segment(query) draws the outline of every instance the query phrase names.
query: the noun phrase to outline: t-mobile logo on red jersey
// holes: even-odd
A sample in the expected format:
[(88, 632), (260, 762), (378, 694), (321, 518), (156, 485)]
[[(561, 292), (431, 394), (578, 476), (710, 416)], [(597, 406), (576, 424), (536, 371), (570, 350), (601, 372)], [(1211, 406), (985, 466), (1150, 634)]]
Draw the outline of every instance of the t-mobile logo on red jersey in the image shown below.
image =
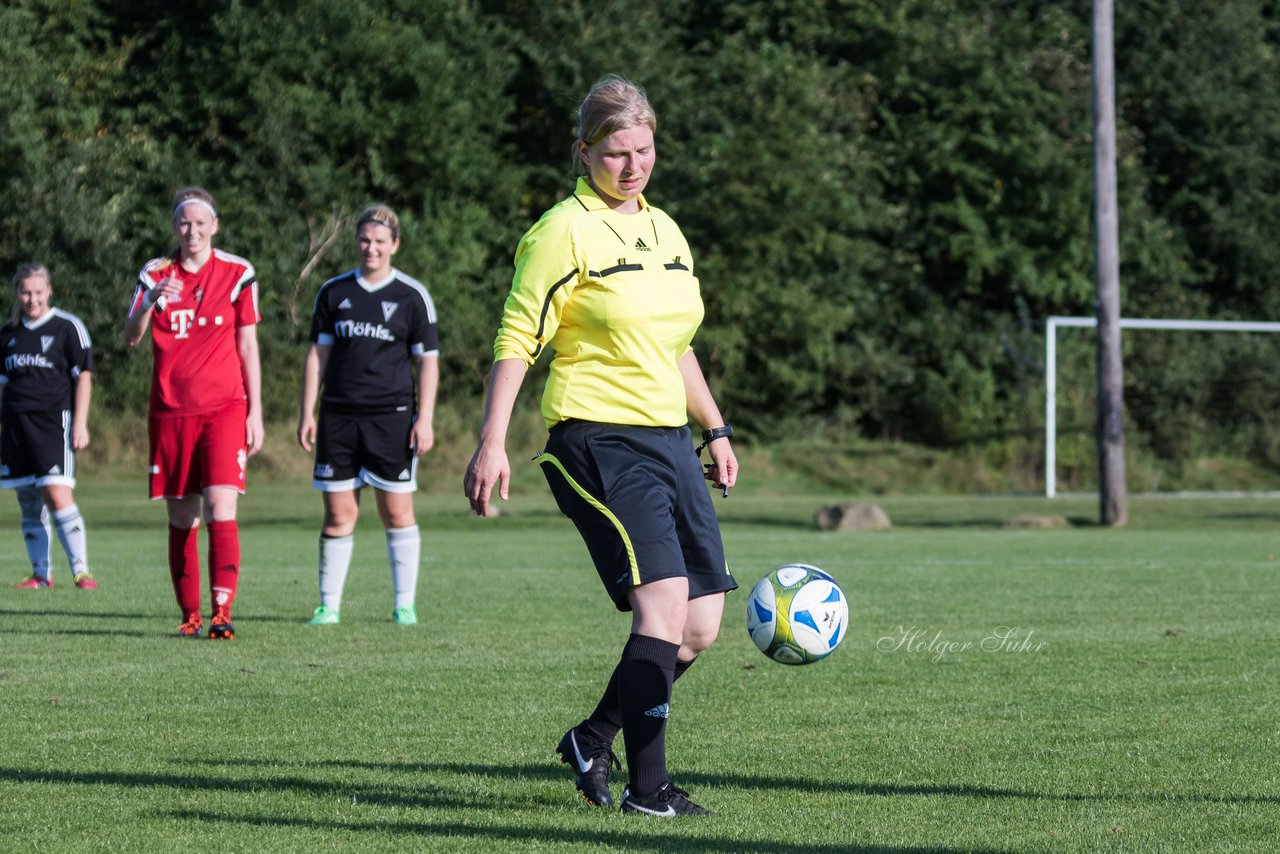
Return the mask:
[(175, 338), (180, 339), (185, 339), (189, 337), (189, 331), (193, 323), (195, 311), (192, 309), (180, 309), (170, 311), (170, 318), (171, 326), (176, 330), (175, 334)]

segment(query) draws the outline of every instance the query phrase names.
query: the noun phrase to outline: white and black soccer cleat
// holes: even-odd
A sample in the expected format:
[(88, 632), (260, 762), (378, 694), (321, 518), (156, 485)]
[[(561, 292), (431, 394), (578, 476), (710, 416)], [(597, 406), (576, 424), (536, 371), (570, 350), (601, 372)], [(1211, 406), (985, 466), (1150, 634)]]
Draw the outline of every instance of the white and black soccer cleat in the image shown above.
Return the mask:
[(575, 726), (565, 733), (556, 748), (562, 763), (573, 765), (576, 775), (576, 786), (583, 798), (593, 805), (609, 807), (614, 804), (608, 784), (611, 766), (621, 770), (621, 764), (611, 747), (587, 736), (580, 734)]
[(643, 798), (631, 794), (629, 788), (624, 789), (621, 812), (626, 813), (633, 813), (662, 818), (670, 818), (686, 815), (709, 815), (713, 813), (688, 799), (688, 792), (667, 781), (651, 796)]

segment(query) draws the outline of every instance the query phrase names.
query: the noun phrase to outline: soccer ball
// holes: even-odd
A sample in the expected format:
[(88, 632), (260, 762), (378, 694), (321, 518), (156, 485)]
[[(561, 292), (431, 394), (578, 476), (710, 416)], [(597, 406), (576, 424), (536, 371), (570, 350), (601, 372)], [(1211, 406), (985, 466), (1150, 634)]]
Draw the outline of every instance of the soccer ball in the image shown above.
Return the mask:
[(834, 578), (818, 568), (803, 564), (790, 564), (768, 573), (756, 585), (747, 600), (747, 630), (753, 642), (766, 655), (775, 661), (790, 665), (808, 664), (824, 659), (833, 652), (843, 638), (848, 616), (847, 599)]

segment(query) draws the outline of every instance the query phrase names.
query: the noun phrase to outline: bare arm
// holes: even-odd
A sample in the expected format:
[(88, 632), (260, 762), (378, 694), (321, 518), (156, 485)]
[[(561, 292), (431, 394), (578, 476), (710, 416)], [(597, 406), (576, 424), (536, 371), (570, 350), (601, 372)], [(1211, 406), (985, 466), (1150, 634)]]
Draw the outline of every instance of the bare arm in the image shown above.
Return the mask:
[(297, 432), (297, 441), (304, 450), (310, 452), (313, 447), (316, 435), (316, 424), (315, 411), (322, 379), (332, 350), (332, 346), (313, 343), (308, 350), (304, 363)]
[(153, 306), (146, 304), (145, 297), (129, 315), (125, 324), (124, 336), (127, 344), (131, 348), (140, 343), (150, 324)]
[(76, 378), (73, 407), (72, 438), (72, 448), (76, 451), (82, 450), (90, 444), (90, 436), (87, 424), (92, 388), (92, 371), (82, 371)]
[(237, 328), (237, 349), (247, 396), (248, 412), (246, 419), (246, 442), (249, 455), (254, 455), (261, 449), (264, 437), (264, 431), (261, 401), (261, 374), (256, 326), (248, 325)]
[(439, 378), (439, 358), (435, 354), (419, 357), (418, 364), (417, 393), (418, 401), (417, 414), (411, 438), (412, 446), (417, 456), (421, 456), (431, 449), (434, 443), (433, 421)]
[(140, 343), (148, 328), (155, 308), (162, 299), (172, 301), (180, 298), (182, 287), (181, 281), (172, 275), (163, 280), (154, 288), (146, 292), (126, 319), (124, 336), (128, 346), (133, 347)]
[(509, 499), (510, 467), (505, 448), (505, 442), (515, 401), (527, 371), (527, 364), (521, 359), (506, 359), (495, 362), (489, 377), (483, 420), (477, 449), (470, 461), (464, 480), (464, 490), (474, 512), (481, 517), (487, 515), (492, 491), (497, 486), (499, 495), (504, 501)]
[[(680, 360), (679, 365), (684, 381), (689, 416), (704, 430), (723, 426), (725, 422), (707, 384), (694, 352), (689, 350)], [(722, 437), (708, 444), (707, 448), (713, 464), (706, 473), (705, 477), (715, 485), (730, 488), (736, 484), (739, 467), (728, 437)]]

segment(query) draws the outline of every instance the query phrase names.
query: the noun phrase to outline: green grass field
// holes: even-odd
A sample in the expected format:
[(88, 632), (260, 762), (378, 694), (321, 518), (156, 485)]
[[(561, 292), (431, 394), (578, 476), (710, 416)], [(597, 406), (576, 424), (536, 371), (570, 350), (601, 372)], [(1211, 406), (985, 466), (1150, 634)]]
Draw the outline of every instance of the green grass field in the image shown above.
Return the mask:
[[(944, 851), (1267, 851), (1280, 839), (1280, 570), (1280, 503), (1253, 500), (1133, 502), (1127, 530), (1097, 529), (1093, 502), (1006, 498), (883, 499), (896, 530), (877, 534), (823, 534), (810, 526), (822, 496), (737, 495), (720, 502), (728, 554), (744, 589), (770, 568), (795, 560), (818, 564), (839, 578), (851, 601), (851, 632), (830, 660), (802, 669), (773, 664), (755, 650), (744, 631), (745, 589), (731, 596), (720, 641), (677, 686), (668, 744), (672, 777), (717, 815), (668, 823), (593, 809), (580, 801), (552, 749), (563, 731), (590, 710), (629, 629), (599, 588), (577, 535), (539, 490), (518, 496), (502, 519), (472, 520), (458, 496), (420, 496), (425, 561), (416, 629), (393, 626), (383, 540), (370, 504), (360, 529), (340, 627), (309, 628), (320, 500), (304, 486), (256, 485), (241, 507), (245, 567), (233, 643), (180, 640), (165, 563), (163, 509), (141, 499), (142, 485), (88, 482), (79, 491), (100, 591), (75, 590), (55, 544), (55, 590), (0, 592), (0, 849), (20, 851), (330, 850), (755, 852)], [(4, 494), (0, 580), (14, 583), (26, 573), (14, 501)], [(1001, 519), (1027, 512), (1067, 514), (1077, 526), (1061, 530), (1002, 530)]]

